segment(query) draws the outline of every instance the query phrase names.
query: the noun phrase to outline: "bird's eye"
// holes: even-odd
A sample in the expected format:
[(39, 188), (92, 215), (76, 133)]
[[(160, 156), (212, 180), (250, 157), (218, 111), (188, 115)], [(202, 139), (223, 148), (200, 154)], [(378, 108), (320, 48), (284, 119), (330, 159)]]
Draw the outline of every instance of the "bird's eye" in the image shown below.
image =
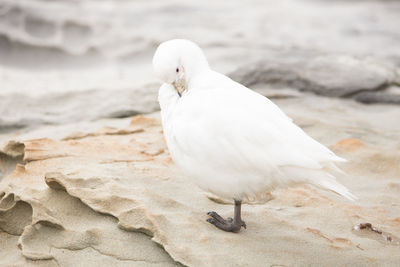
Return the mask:
[(176, 72), (178, 73), (179, 72), (179, 68), (176, 68)]

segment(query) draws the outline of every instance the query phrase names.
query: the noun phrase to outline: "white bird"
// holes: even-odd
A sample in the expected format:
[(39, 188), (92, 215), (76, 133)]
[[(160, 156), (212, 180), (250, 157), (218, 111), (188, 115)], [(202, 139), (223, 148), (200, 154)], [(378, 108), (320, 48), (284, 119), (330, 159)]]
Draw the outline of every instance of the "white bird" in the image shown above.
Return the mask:
[(235, 203), (234, 218), (225, 220), (215, 212), (209, 212), (207, 221), (224, 231), (239, 232), (242, 226), (246, 228), (246, 224), (241, 220), (241, 200), (248, 198), (255, 198), (278, 187), (286, 187), (299, 184), (309, 184), (335, 192), (351, 200), (357, 199), (347, 188), (336, 181), (332, 173), (340, 171), (334, 163), (345, 161), (323, 145), (311, 138), (274, 104), (270, 100), (223, 75), (211, 69), (201, 49), (194, 43), (188, 40), (176, 39), (161, 43), (153, 56), (153, 65), (156, 76), (164, 82), (160, 88), (158, 98), (161, 109), (162, 125), (168, 149), (175, 164), (188, 176), (193, 177), (201, 188), (223, 198), (233, 199)]

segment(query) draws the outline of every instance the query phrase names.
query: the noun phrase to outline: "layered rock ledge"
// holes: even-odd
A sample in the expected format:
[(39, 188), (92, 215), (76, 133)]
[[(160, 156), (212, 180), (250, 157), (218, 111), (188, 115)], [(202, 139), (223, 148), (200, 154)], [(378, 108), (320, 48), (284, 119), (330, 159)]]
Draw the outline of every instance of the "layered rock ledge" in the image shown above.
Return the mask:
[[(246, 203), (243, 208), (243, 213), (248, 229), (237, 234), (225, 233), (205, 222), (207, 210), (215, 210), (226, 216), (231, 215), (232, 206), (224, 201), (206, 194), (176, 171), (166, 149), (159, 120), (151, 117), (135, 116), (127, 127), (120, 129), (107, 127), (91, 133), (73, 133), (61, 140), (53, 140), (45, 138), (8, 143), (1, 151), (2, 157), (7, 159), (7, 166), (2, 162), (3, 178), (0, 184), (0, 265), (31, 266), (171, 266), (179, 265), (198, 266), (270, 266), (315, 265), (336, 266), (351, 264), (356, 265), (389, 266), (400, 262), (400, 224), (398, 195), (400, 191), (400, 158), (399, 147), (390, 151), (384, 148), (355, 139), (346, 138), (339, 132), (323, 140), (337, 153), (349, 159), (351, 163), (342, 166), (350, 176), (344, 181), (361, 199), (357, 202), (351, 203), (309, 187), (292, 188), (273, 192), (273, 197), (265, 203)], [(314, 136), (325, 132), (313, 129), (322, 127), (306, 116), (296, 121)]]

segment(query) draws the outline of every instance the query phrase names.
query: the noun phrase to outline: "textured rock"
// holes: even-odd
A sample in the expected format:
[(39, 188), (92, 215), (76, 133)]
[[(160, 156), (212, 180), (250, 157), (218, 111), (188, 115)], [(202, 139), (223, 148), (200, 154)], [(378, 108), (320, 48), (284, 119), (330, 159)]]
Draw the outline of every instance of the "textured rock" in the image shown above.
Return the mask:
[[(118, 226), (118, 221), (114, 216), (104, 215), (101, 211), (97, 212), (78, 199), (66, 193), (64, 187), (58, 186), (51, 181), (63, 167), (58, 163), (67, 160), (69, 167), (82, 168), (90, 173), (90, 163), (95, 163), (78, 152), (78, 137), (64, 142), (70, 145), (62, 149), (63, 144), (47, 139), (31, 140), (24, 151), (24, 161), (27, 165), (18, 165), (14, 173), (7, 177), (1, 187), (5, 186), (6, 190), (1, 192), (0, 217), (0, 227), (4, 235), (22, 235), (18, 242), (22, 255), (29, 260), (37, 260), (39, 264), (46, 262), (63, 266), (93, 266), (144, 266), (154, 265), (161, 266), (177, 265), (163, 249), (154, 242), (145, 234), (135, 231), (123, 231)], [(134, 161), (134, 158), (125, 159), (109, 154), (105, 157), (98, 157), (96, 162), (108, 170), (113, 161), (118, 165), (124, 165), (124, 161)], [(109, 196), (113, 199), (107, 205), (114, 205), (120, 209), (134, 208), (134, 200), (130, 201), (126, 196)], [(151, 121), (142, 125), (133, 125), (117, 133), (121, 135), (132, 134), (143, 130), (142, 126), (151, 125)], [(90, 186), (90, 190), (94, 191), (97, 183), (102, 183), (100, 175), (98, 178), (91, 178), (83, 183)], [(118, 138), (115, 130), (109, 128), (108, 132), (101, 131), (106, 136)], [(102, 147), (102, 141), (89, 149), (87, 155)], [(72, 160), (76, 155), (84, 165), (77, 164)], [(12, 189), (15, 185), (20, 188), (16, 191)], [(98, 195), (97, 202), (103, 202)], [(113, 214), (105, 209), (104, 213)], [(113, 175), (106, 171), (104, 175)], [(125, 157), (120, 149), (120, 156)], [(139, 155), (145, 152), (137, 151)], [(147, 160), (145, 155), (142, 160)], [(92, 138), (98, 138), (97, 134)], [(122, 205), (126, 199), (126, 205)]]
[[(37, 0), (0, 0), (0, 133), (18, 131), (25, 127), (47, 124), (60, 124), (95, 119), (101, 117), (120, 117), (153, 111), (156, 105), (156, 87), (151, 87), (155, 80), (151, 65), (151, 59), (156, 47), (161, 42), (178, 36), (193, 40), (203, 48), (212, 68), (223, 73), (229, 73), (239, 67), (245, 67), (244, 73), (251, 71), (252, 61), (269, 60), (263, 66), (268, 69), (269, 82), (274, 85), (281, 85), (313, 91), (326, 95), (344, 95), (360, 90), (373, 90), (391, 79), (387, 77), (386, 67), (364, 61), (365, 57), (370, 57), (390, 65), (400, 66), (399, 1), (356, 1), (264, 0), (261, 5), (259, 0), (237, 1), (188, 1), (183, 5), (174, 1), (157, 0), (149, 1), (126, 0), (104, 1), (89, 0), (59, 1)], [(372, 101), (369, 93), (367, 102), (392, 102), (392, 97), (387, 101), (379, 95)], [(295, 95), (274, 91), (274, 95), (280, 97), (291, 97)], [(295, 66), (290, 65), (298, 58), (300, 63)], [(302, 77), (297, 77), (299, 71)]]
[[(122, 129), (104, 128), (96, 132), (70, 134), (62, 140), (39, 139), (23, 141), (24, 153), (24, 165), (20, 165), (0, 183), (0, 234), (7, 241), (0, 241), (0, 246), (10, 251), (5, 258), (0, 258), (0, 264), (5, 264), (15, 258), (21, 267), (26, 261), (33, 266), (122, 266), (175, 265), (179, 263), (191, 266), (228, 266), (303, 265), (318, 265), (333, 266), (349, 264), (360, 265), (393, 265), (400, 260), (398, 256), (400, 229), (398, 193), (400, 186), (400, 152), (386, 150), (354, 139), (340, 140), (347, 137), (340, 132), (328, 136), (334, 150), (350, 160), (351, 164), (343, 166), (352, 178), (343, 181), (361, 200), (355, 203), (344, 202), (333, 196), (329, 198), (313, 188), (301, 187), (275, 191), (268, 203), (244, 204), (243, 211), (248, 228), (237, 235), (220, 231), (205, 221), (207, 211), (216, 210), (226, 217), (232, 214), (232, 206), (213, 196), (209, 198), (189, 180), (177, 173), (166, 150), (159, 121), (153, 118), (139, 116), (133, 118), (129, 126)], [(329, 123), (314, 124), (313, 120), (303, 112), (293, 117), (308, 125), (305, 129), (313, 135), (324, 135), (323, 129), (336, 126)], [(381, 235), (365, 229), (351, 230), (356, 226), (367, 222), (384, 231), (394, 241), (388, 241)], [(334, 115), (342, 113), (333, 102), (326, 112)], [(301, 106), (305, 106), (301, 98), (281, 101), (295, 101)], [(352, 124), (365, 125), (364, 120)], [(20, 250), (18, 255), (17, 242)]]
[(4, 147), (0, 153), (0, 181), (13, 170), (14, 170), (16, 165), (23, 162), (24, 149), (24, 145), (21, 143), (10, 141)]
[[(294, 56), (287, 60), (283, 60), (267, 59), (260, 62), (243, 67), (230, 74), (233, 79), (247, 86), (264, 85), (271, 87), (295, 88), (301, 91), (309, 91), (321, 95), (339, 97), (350, 97), (356, 95), (355, 99), (361, 101), (361, 96), (357, 93), (362, 92), (377, 95), (376, 91), (384, 89), (395, 82), (397, 78), (396, 69), (381, 63), (373, 61), (369, 59), (361, 59), (350, 56), (320, 56), (312, 55), (305, 57)], [(382, 97), (374, 97), (375, 102), (390, 103), (389, 94), (385, 99)], [(392, 98), (392, 103), (396, 103), (396, 100)]]
[[(395, 106), (362, 106), (351, 101), (315, 97), (297, 90), (332, 96), (345, 96), (372, 103), (395, 103), (398, 96), (389, 86), (400, 83), (399, 70), (395, 76), (391, 64), (400, 66), (398, 1), (290, 1), (290, 10), (287, 1), (263, 1), (264, 9), (258, 1), (207, 1), (179, 4), (168, 1), (78, 1), (0, 0), (0, 132), (5, 133), (31, 125), (60, 124), (55, 137), (49, 132), (53, 125), (47, 125), (31, 135), (44, 138), (32, 139), (29, 134), (13, 133), (19, 141), (8, 143), (0, 152), (0, 266), (166, 266), (184, 264), (192, 266), (237, 266), (300, 265), (329, 266), (356, 265), (395, 266), (399, 263), (400, 209), (399, 109)], [(226, 216), (233, 216), (229, 201), (205, 194), (188, 180), (176, 173), (166, 150), (158, 120), (136, 117), (130, 126), (122, 128), (105, 127), (97, 132), (66, 123), (79, 121), (83, 124), (99, 125), (91, 120), (104, 117), (119, 117), (154, 111), (157, 107), (151, 58), (157, 43), (177, 36), (184, 36), (197, 42), (203, 47), (213, 67), (224, 74), (244, 65), (235, 75), (264, 94), (275, 97), (289, 115), (310, 134), (350, 161), (343, 167), (350, 176), (341, 180), (361, 199), (355, 203), (348, 203), (308, 187), (293, 188), (274, 192), (263, 201), (244, 205), (243, 210), (248, 229), (236, 235), (221, 232), (205, 222), (207, 210), (215, 210)], [(247, 65), (265, 58), (265, 63)], [(272, 90), (267, 85), (285, 89)]]
[(66, 123), (83, 120), (88, 121), (103, 118), (114, 118), (129, 117), (137, 114), (153, 112), (159, 109), (157, 101), (156, 103), (158, 86), (152, 84), (150, 85), (141, 87), (140, 89), (128, 88), (109, 90), (89, 90), (78, 93), (80, 94), (68, 93), (59, 93), (49, 94), (38, 97), (19, 94), (13, 94), (0, 97), (0, 111), (2, 119), (0, 122), (0, 132), (7, 132), (18, 128), (38, 125), (43, 124), (53, 124)]
[(369, 92), (359, 92), (361, 93), (355, 95), (354, 97), (357, 101), (368, 104), (380, 103), (391, 104), (400, 104), (400, 87), (398, 86), (392, 86), (383, 91)]

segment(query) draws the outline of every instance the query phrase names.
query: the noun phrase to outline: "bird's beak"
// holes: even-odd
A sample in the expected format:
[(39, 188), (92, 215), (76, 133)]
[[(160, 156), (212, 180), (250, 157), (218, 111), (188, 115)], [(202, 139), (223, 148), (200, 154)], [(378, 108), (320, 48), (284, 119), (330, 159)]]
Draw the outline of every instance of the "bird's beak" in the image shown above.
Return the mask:
[(176, 79), (172, 84), (180, 97), (182, 94), (187, 88), (184, 72), (182, 70), (181, 73), (178, 74)]

